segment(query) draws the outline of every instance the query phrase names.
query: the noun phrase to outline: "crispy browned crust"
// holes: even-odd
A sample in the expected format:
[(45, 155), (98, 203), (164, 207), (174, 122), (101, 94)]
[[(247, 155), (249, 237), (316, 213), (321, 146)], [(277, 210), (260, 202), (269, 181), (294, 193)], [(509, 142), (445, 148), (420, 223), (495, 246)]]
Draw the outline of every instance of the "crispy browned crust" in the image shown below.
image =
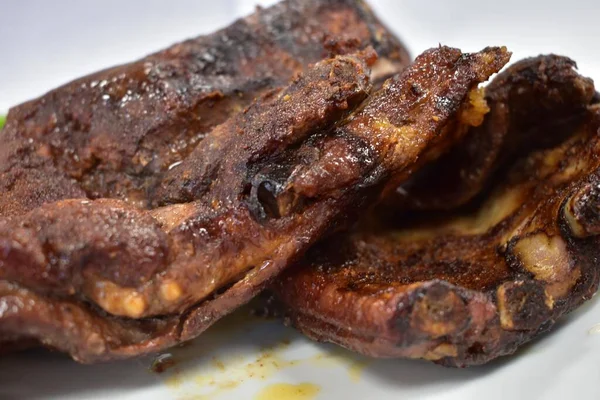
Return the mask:
[[(78, 299), (86, 298), (109, 313), (135, 319), (157, 315), (181, 314), (192, 305), (241, 278), (260, 274), (247, 272), (255, 267), (271, 274), (279, 270), (306, 244), (292, 237), (294, 218), (265, 225), (254, 219), (245, 204), (243, 193), (247, 179), (245, 174), (231, 181), (226, 180), (198, 201), (144, 211), (116, 199), (69, 199), (43, 205), (24, 215), (0, 221), (1, 277), (8, 292), (1, 300), (17, 313), (5, 313), (0, 329), (7, 334), (38, 338), (49, 346), (70, 351), (81, 360), (106, 357), (111, 346), (125, 347), (145, 342), (162, 336), (163, 346), (185, 336), (182, 325), (175, 316), (137, 323), (132, 320), (108, 318), (106, 314), (79, 303)], [(281, 93), (268, 95), (254, 103), (248, 110), (215, 129), (204, 142), (209, 144), (222, 138), (236, 150), (228, 159), (230, 168), (222, 168), (213, 179), (225, 178), (236, 168), (242, 168), (256, 150), (263, 151), (260, 155), (264, 158), (278, 149), (268, 144), (280, 136), (299, 139), (317, 129), (324, 129), (361, 101), (369, 90), (368, 70), (361, 58), (343, 56), (321, 62)], [(331, 213), (324, 212), (319, 223), (303, 229), (309, 239), (317, 236), (330, 221)], [(220, 151), (211, 147), (203, 159), (212, 160)], [(316, 206), (301, 215), (308, 216), (321, 210)], [(27, 293), (28, 302), (11, 293)], [(201, 314), (203, 325), (214, 316)], [(293, 112), (301, 101), (304, 112)], [(244, 302), (243, 295), (235, 299), (236, 306)], [(38, 312), (44, 305), (48, 308), (42, 317)], [(220, 205), (233, 197), (235, 204)], [(16, 304), (33, 304), (30, 309)], [(68, 323), (64, 320), (75, 319), (79, 323)], [(233, 138), (246, 137), (232, 144)], [(251, 141), (258, 147), (246, 147)]]
[(479, 364), (515, 351), (519, 346), (552, 327), (556, 320), (595, 294), (600, 278), (600, 269), (597, 260), (600, 228), (598, 187), (600, 183), (600, 107), (590, 105), (584, 122), (572, 129), (570, 138), (556, 147), (534, 151), (523, 157), (496, 183), (493, 191), (474, 210), (449, 212), (431, 220), (414, 221), (407, 226), (377, 231), (362, 229), (330, 239), (311, 250), (300, 264), (289, 271), (277, 282), (274, 288), (293, 324), (312, 339), (333, 342), (369, 356), (423, 358), (448, 366), (465, 366)]
[[(140, 210), (120, 199), (64, 200), (42, 206), (18, 218), (10, 218), (0, 223), (1, 277), (6, 295), (0, 298), (13, 312), (3, 315), (0, 332), (3, 336), (35, 338), (47, 345), (68, 352), (77, 360), (89, 362), (153, 352), (198, 335), (217, 319), (250, 299), (335, 223), (356, 214), (393, 176), (405, 179), (421, 155), (432, 148), (447, 131), (445, 127), (452, 124), (471, 90), (506, 64), (509, 55), (504, 48), (489, 48), (474, 54), (462, 54), (459, 50), (443, 47), (426, 52), (398, 77), (389, 81), (348, 118), (344, 119), (366, 96), (370, 86), (367, 65), (373, 62), (372, 50), (321, 61), (284, 90), (268, 92), (246, 109), (211, 131), (183, 162), (167, 171), (150, 190), (152, 210)], [(344, 173), (334, 180), (325, 178), (340, 168)], [(40, 316), (35, 309), (43, 309), (46, 316)]]
[(186, 157), (213, 127), (223, 122), (234, 112), (242, 110), (256, 97), (273, 88), (284, 86), (309, 65), (327, 56), (333, 43), (350, 41), (357, 50), (370, 45), (378, 52), (379, 60), (374, 67), (380, 81), (398, 72), (411, 61), (404, 47), (378, 20), (364, 2), (356, 0), (287, 0), (249, 16), (216, 33), (183, 42), (133, 63), (116, 67), (76, 80), (41, 97), (11, 109), (1, 136), (0, 159), (0, 216), (21, 214), (45, 203), (68, 198), (119, 198), (137, 207), (146, 208), (149, 204), (149, 191), (167, 168)]
[[(73, 296), (82, 283), (81, 273), (92, 265), (104, 275), (116, 277), (124, 285), (134, 285), (147, 280), (169, 263), (171, 239), (154, 218), (135, 209), (150, 207), (152, 192), (163, 173), (186, 157), (214, 127), (246, 107), (253, 99), (287, 83), (294, 77), (325, 56), (346, 53), (372, 45), (380, 55), (371, 73), (376, 85), (405, 67), (410, 59), (403, 46), (378, 20), (364, 2), (353, 0), (287, 0), (267, 9), (261, 10), (216, 33), (187, 41), (133, 63), (113, 68), (82, 78), (11, 110), (6, 127), (1, 133), (0, 160), (0, 217), (14, 217), (13, 222), (2, 221), (3, 236), (0, 246), (15, 263), (23, 256), (23, 264), (11, 266), (5, 275), (20, 275), (33, 291), (3, 281), (1, 302), (15, 312), (2, 315), (3, 330), (13, 333), (0, 336), (6, 350), (37, 338), (47, 345), (67, 351), (80, 360), (88, 361), (127, 356), (162, 348), (192, 335), (179, 318), (148, 319), (142, 322), (110, 317), (93, 305), (82, 302), (80, 295)], [(252, 284), (241, 283), (229, 293), (238, 295), (234, 300), (217, 302), (222, 307), (213, 311), (212, 304), (197, 311), (206, 315), (201, 326), (207, 326), (225, 312), (248, 299), (266, 277), (260, 270)], [(105, 196), (127, 202), (103, 200), (87, 204), (70, 201), (35, 210), (43, 204), (71, 198), (98, 199)], [(38, 225), (45, 227), (37, 234), (31, 229)], [(35, 209), (23, 221), (20, 215)], [(49, 291), (62, 298), (45, 297)], [(343, 106), (344, 93), (337, 95)]]
[(569, 58), (553, 55), (548, 55), (520, 60), (498, 75), (485, 89), (485, 99), (490, 112), (481, 125), (471, 128), (465, 136), (450, 152), (421, 170), (408, 182), (387, 196), (382, 204), (383, 212), (397, 211), (408, 208), (422, 210), (449, 210), (465, 204), (492, 184), (494, 172), (510, 166), (514, 157), (533, 149), (546, 147), (560, 142), (565, 137), (556, 126), (561, 121), (569, 132), (569, 120), (579, 120), (594, 94), (594, 86), (591, 80), (575, 72), (576, 63)]

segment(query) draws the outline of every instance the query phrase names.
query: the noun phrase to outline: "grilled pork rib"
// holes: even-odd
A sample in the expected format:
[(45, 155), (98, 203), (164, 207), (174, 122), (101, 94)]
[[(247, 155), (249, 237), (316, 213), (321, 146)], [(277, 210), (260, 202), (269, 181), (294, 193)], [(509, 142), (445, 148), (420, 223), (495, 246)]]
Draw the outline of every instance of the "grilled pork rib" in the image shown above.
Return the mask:
[[(0, 227), (3, 268), (0, 273), (6, 295), (0, 299), (12, 311), (3, 315), (0, 329), (4, 338), (33, 337), (47, 345), (67, 351), (80, 361), (94, 361), (155, 351), (196, 336), (217, 319), (250, 299), (270, 280), (304, 252), (336, 222), (349, 218), (376, 197), (385, 184), (406, 180), (422, 155), (435, 149), (452, 131), (446, 128), (464, 123), (458, 118), (470, 109), (469, 94), (507, 62), (509, 55), (504, 48), (489, 48), (479, 53), (463, 54), (455, 49), (442, 47), (425, 52), (414, 64), (370, 96), (358, 110), (349, 114), (369, 93), (368, 65), (375, 61), (372, 50), (321, 61), (284, 90), (268, 92), (242, 112), (212, 130), (181, 163), (164, 172), (148, 190), (151, 210), (143, 210), (121, 199), (71, 199), (45, 204), (18, 218), (6, 218)], [(35, 310), (46, 308), (52, 318), (37, 316)], [(10, 120), (6, 129), (14, 134), (18, 124)]]
[(581, 76), (575, 70), (576, 64), (571, 59), (554, 55), (547, 55), (522, 60), (512, 65), (496, 77), (485, 89), (485, 104), (490, 110), (482, 124), (472, 128), (457, 145), (438, 160), (422, 169), (408, 182), (386, 197), (381, 207), (388, 212), (405, 208), (420, 210), (448, 210), (464, 205), (491, 185), (496, 171), (510, 166), (515, 157), (533, 149), (552, 146), (565, 138), (553, 127), (561, 122), (568, 123), (571, 119), (579, 120), (586, 110), (594, 93), (594, 86), (590, 79)]
[(336, 51), (344, 51), (344, 42), (351, 42), (358, 50), (372, 45), (380, 57), (374, 67), (374, 80), (381, 80), (398, 72), (410, 62), (407, 52), (399, 41), (383, 27), (364, 2), (356, 0), (286, 0), (270, 8), (262, 10), (212, 34), (183, 42), (138, 61), (106, 70), (74, 81), (37, 99), (11, 109), (2, 136), (0, 151), (0, 216), (20, 215), (45, 203), (70, 198), (119, 198), (138, 208), (149, 208), (150, 191), (165, 171), (185, 158), (212, 129), (249, 105), (253, 99), (274, 88), (285, 86), (310, 64), (322, 60), (337, 45)]
[[(32, 238), (30, 250), (42, 252), (19, 268), (23, 279), (31, 281), (33, 286), (26, 288), (5, 281), (0, 303), (9, 313), (3, 314), (0, 324), (13, 324), (0, 334), (6, 351), (34, 341), (22, 337), (28, 336), (71, 353), (82, 361), (109, 358), (112, 349), (128, 347), (128, 356), (166, 346), (179, 334), (175, 317), (139, 321), (112, 318), (73, 291), (81, 282), (65, 266), (65, 244), (80, 245), (79, 254), (84, 255), (87, 240), (96, 241), (99, 252), (90, 251), (80, 260), (83, 271), (91, 263), (118, 277), (126, 285), (135, 285), (159, 270), (169, 256), (167, 236), (153, 217), (143, 214), (138, 210), (150, 207), (151, 192), (164, 173), (184, 159), (212, 129), (249, 105), (253, 99), (282, 86), (325, 56), (371, 46), (377, 50), (379, 57), (371, 71), (376, 86), (408, 64), (409, 58), (402, 44), (386, 30), (363, 2), (354, 0), (287, 0), (258, 12), (216, 33), (187, 41), (133, 63), (113, 68), (82, 78), (11, 110), (7, 126), (0, 134), (0, 213), (5, 234), (14, 237), (15, 221), (22, 220), (24, 214), (45, 204), (73, 198), (86, 200), (108, 198), (127, 202), (100, 200), (93, 212), (76, 201), (64, 202), (47, 213), (38, 209), (37, 215), (44, 214), (46, 226), (52, 226), (51, 218), (72, 218), (61, 226), (62, 232), (53, 232), (55, 244), (51, 247), (49, 238)], [(0, 246), (6, 258), (28, 253), (15, 242), (3, 240)], [(33, 262), (47, 263), (51, 273), (23, 268)], [(45, 286), (64, 288), (48, 298)], [(35, 274), (46, 278), (42, 286), (36, 286)], [(89, 218), (88, 225), (77, 224), (77, 218)], [(119, 263), (137, 261), (137, 269)], [(83, 235), (79, 244), (72, 242), (79, 233)], [(34, 219), (29, 221), (35, 226), (43, 223)], [(123, 223), (123, 230), (110, 228)], [(154, 344), (151, 338), (165, 337)]]
[[(593, 83), (571, 70), (572, 62), (564, 58), (549, 56), (522, 61), (498, 76), (490, 86), (489, 97), (505, 100), (489, 103), (492, 109), (481, 128), (474, 128), (481, 134), (476, 143), (489, 150), (489, 140), (504, 146), (471, 160), (475, 166), (485, 166), (484, 171), (475, 170), (475, 180), (459, 182), (480, 196), (468, 206), (438, 214), (426, 213), (403, 224), (398, 221), (379, 224), (376, 230), (363, 226), (320, 243), (276, 282), (274, 288), (293, 324), (312, 339), (332, 342), (370, 356), (424, 358), (449, 366), (476, 365), (515, 351), (519, 346), (552, 327), (556, 320), (595, 294), (600, 277), (597, 258), (599, 242), (600, 176), (600, 108), (593, 103)], [(499, 154), (512, 145), (512, 165), (491, 176), (505, 161)], [(493, 190), (480, 192), (484, 183)], [(465, 147), (453, 150), (464, 155)], [(481, 162), (488, 154), (494, 160)], [(528, 142), (536, 136), (541, 142)], [(489, 182), (479, 181), (483, 175)], [(466, 151), (476, 154), (475, 148)]]

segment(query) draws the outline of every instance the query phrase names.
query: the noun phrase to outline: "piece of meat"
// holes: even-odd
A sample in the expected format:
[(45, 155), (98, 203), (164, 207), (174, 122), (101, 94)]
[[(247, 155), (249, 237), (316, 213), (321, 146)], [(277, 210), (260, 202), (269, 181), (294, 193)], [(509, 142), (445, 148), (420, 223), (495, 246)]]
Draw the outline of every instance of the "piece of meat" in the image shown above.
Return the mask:
[[(509, 67), (495, 78), (485, 89), (485, 102), (480, 106), (490, 109), (489, 113), (480, 125), (475, 124), (458, 144), (441, 158), (422, 169), (406, 183), (386, 196), (380, 209), (387, 214), (405, 209), (422, 210), (448, 210), (464, 205), (492, 184), (494, 173), (510, 165), (515, 157), (536, 148), (541, 148), (558, 144), (571, 129), (569, 121), (579, 121), (594, 94), (593, 81), (575, 72), (576, 63), (568, 58), (554, 55), (547, 55), (522, 60)], [(562, 122), (566, 129), (557, 129), (557, 124)]]
[(297, 266), (291, 268), (274, 284), (274, 290), (292, 324), (314, 340), (333, 342), (369, 356), (423, 358), (448, 366), (466, 366), (480, 364), (515, 351), (519, 346), (551, 328), (557, 319), (593, 296), (600, 280), (598, 257), (600, 226), (600, 110), (599, 105), (591, 105), (576, 125), (572, 120), (570, 136), (557, 146), (533, 151), (520, 157), (496, 182), (493, 190), (473, 209), (452, 211), (427, 219), (418, 219), (404, 225), (374, 231), (362, 228), (334, 237), (315, 246)]
[[(211, 129), (245, 107), (256, 97), (276, 87), (284, 86), (296, 75), (328, 54), (344, 53), (372, 45), (380, 56), (371, 71), (375, 86), (407, 66), (410, 58), (404, 47), (378, 20), (366, 4), (356, 0), (287, 0), (241, 20), (213, 34), (187, 41), (133, 63), (109, 69), (77, 80), (10, 111), (10, 126), (1, 133), (0, 160), (0, 217), (18, 216), (43, 204), (63, 199), (112, 197), (123, 200), (135, 207), (148, 208), (148, 191), (166, 169), (176, 164), (191, 152)], [(36, 342), (5, 336), (0, 338), (1, 350), (16, 349), (20, 344)], [(87, 324), (82, 318), (79, 342), (85, 342), (83, 333)], [(103, 328), (104, 341), (116, 341)], [(57, 332), (64, 330), (65, 321), (55, 324)], [(128, 271), (131, 280), (144, 272)], [(68, 348), (68, 340), (58, 348)], [(121, 330), (122, 342), (128, 340)], [(149, 329), (156, 336), (157, 328)]]
[(0, 277), (5, 294), (0, 301), (6, 311), (0, 317), (0, 336), (34, 338), (49, 346), (68, 352), (79, 361), (89, 362), (153, 352), (196, 336), (220, 317), (248, 301), (337, 222), (350, 219), (378, 195), (380, 191), (393, 177), (396, 182), (408, 177), (422, 155), (447, 141), (448, 127), (457, 125), (460, 112), (468, 108), (468, 95), (506, 63), (510, 55), (504, 48), (488, 48), (479, 53), (463, 54), (457, 49), (442, 47), (427, 51), (399, 75), (390, 80), (350, 115), (366, 96), (370, 88), (367, 65), (375, 61), (372, 50), (321, 61), (285, 89), (267, 93), (242, 112), (212, 130), (180, 164), (169, 169), (149, 191), (152, 209), (143, 211), (119, 199), (70, 199), (43, 205), (22, 216), (6, 218), (0, 225)]
[(225, 121), (233, 113), (244, 109), (253, 99), (274, 88), (284, 86), (310, 64), (321, 60), (331, 51), (344, 52), (349, 45), (361, 49), (371, 45), (378, 52), (379, 60), (374, 66), (374, 79), (379, 81), (397, 73), (409, 63), (409, 57), (403, 46), (378, 20), (364, 2), (356, 0), (287, 0), (267, 9), (261, 10), (215, 33), (178, 44), (136, 62), (109, 69), (77, 80), (36, 99), (10, 110), (0, 149), (0, 216), (19, 215), (45, 203), (68, 198), (119, 198), (138, 208), (147, 208), (149, 204), (148, 190), (159, 180), (162, 173), (185, 158), (213, 127)]

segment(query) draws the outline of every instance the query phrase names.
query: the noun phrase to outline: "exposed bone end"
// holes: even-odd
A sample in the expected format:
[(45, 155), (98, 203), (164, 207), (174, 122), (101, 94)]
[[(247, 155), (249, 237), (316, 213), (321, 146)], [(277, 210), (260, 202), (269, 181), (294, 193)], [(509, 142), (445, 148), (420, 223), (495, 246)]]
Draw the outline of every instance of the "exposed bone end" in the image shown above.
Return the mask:
[(100, 307), (110, 314), (132, 318), (139, 318), (143, 316), (147, 309), (148, 305), (143, 295), (134, 289), (120, 287), (111, 282), (106, 281), (95, 284), (95, 289), (91, 297)]
[(422, 357), (427, 360), (434, 361), (439, 360), (446, 357), (458, 357), (458, 351), (456, 346), (451, 344), (446, 343), (442, 343), (433, 349), (428, 352)]
[(198, 210), (193, 203), (186, 203), (184, 204), (176, 204), (163, 207), (152, 210), (150, 214), (161, 224), (161, 228), (167, 233), (179, 226), (186, 220), (192, 216)]
[(561, 298), (567, 295), (577, 280), (580, 274), (579, 268), (572, 267), (573, 263), (569, 255), (566, 243), (560, 236), (549, 236), (544, 233), (538, 233), (533, 235), (522, 238), (514, 247), (514, 252), (521, 262), (524, 268), (535, 276), (536, 280), (541, 280), (547, 283), (547, 289), (550, 295), (554, 298)]
[(569, 198), (563, 208), (563, 213), (573, 235), (582, 238), (600, 234), (600, 183), (591, 183), (586, 185)]
[(432, 338), (437, 338), (443, 336), (457, 333), (463, 330), (469, 322), (469, 313), (466, 305), (462, 298), (448, 286), (441, 284), (435, 284), (426, 290), (415, 303), (411, 315), (411, 327), (417, 331), (425, 334)]
[(182, 290), (180, 285), (172, 280), (169, 280), (161, 284), (159, 292), (162, 299), (167, 302), (173, 302), (179, 300), (182, 294)]
[(497, 289), (497, 302), (500, 321), (502, 328), (506, 330), (532, 330), (536, 329), (545, 321), (551, 317), (551, 308), (552, 300), (542, 284), (530, 281), (528, 282), (518, 281), (518, 282), (506, 282)]
[(89, 351), (94, 354), (104, 354), (107, 350), (107, 344), (105, 340), (99, 332), (92, 332), (86, 337), (85, 342), (90, 348)]

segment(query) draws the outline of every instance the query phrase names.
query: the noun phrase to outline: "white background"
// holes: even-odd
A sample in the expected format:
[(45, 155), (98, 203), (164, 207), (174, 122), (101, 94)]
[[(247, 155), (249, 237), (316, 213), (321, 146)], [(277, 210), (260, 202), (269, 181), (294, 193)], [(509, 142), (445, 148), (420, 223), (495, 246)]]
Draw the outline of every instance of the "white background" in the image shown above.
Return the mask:
[[(71, 0), (1, 0), (0, 8), (0, 112), (78, 76), (112, 65), (133, 60), (177, 41), (211, 31), (252, 10), (255, 2), (228, 0), (115, 0), (93, 1)], [(600, 303), (596, 298), (570, 317), (553, 333), (542, 338), (514, 357), (501, 360), (484, 367), (461, 370), (446, 369), (422, 362), (395, 360), (370, 363), (359, 381), (351, 381), (343, 367), (330, 369), (308, 365), (282, 371), (271, 379), (276, 382), (314, 382), (323, 387), (318, 399), (482, 399), (600, 399), (600, 335), (589, 334), (589, 330), (600, 321)], [(414, 55), (426, 48), (442, 43), (473, 51), (488, 45), (507, 45), (514, 53), (514, 59), (550, 52), (567, 55), (577, 60), (582, 71), (600, 81), (600, 1), (512, 0), (488, 2), (480, 0), (430, 1), (420, 0), (371, 0), (373, 7), (392, 30), (402, 37)], [(118, 398), (139, 399), (192, 398), (206, 389), (190, 383), (176, 388), (165, 385), (165, 377), (147, 373), (148, 359), (93, 366), (80, 366), (61, 356), (42, 353), (29, 353), (0, 359), (0, 399), (79, 399)], [(227, 338), (226, 344), (213, 342), (215, 334), (202, 336), (192, 348), (185, 348), (189, 362), (180, 368), (191, 371), (210, 369), (210, 354), (242, 356), (249, 360), (255, 357), (258, 345), (284, 336), (292, 340), (287, 356), (333, 351), (333, 347), (313, 344), (275, 322), (247, 334)], [(250, 380), (235, 390), (205, 399), (250, 399), (266, 382)], [(347, 359), (361, 359), (348, 354)]]
[[(108, 66), (130, 61), (184, 39), (212, 31), (228, 23), (239, 15), (251, 12), (256, 2), (251, 0), (100, 0), (91, 1), (71, 0), (1, 0), (0, 8), (0, 112), (5, 111), (11, 106), (42, 94), (48, 90), (74, 78)], [(593, 0), (586, 1), (544, 0), (509, 0), (489, 2), (482, 0), (427, 1), (423, 0), (370, 0), (371, 4), (390, 28), (403, 38), (414, 55), (423, 50), (441, 43), (473, 51), (488, 45), (507, 45), (514, 53), (513, 59), (551, 52), (567, 55), (577, 60), (583, 72), (589, 74), (600, 70), (600, 52), (598, 45), (600, 34), (600, 2)], [(274, 1), (260, 1), (266, 5)]]

